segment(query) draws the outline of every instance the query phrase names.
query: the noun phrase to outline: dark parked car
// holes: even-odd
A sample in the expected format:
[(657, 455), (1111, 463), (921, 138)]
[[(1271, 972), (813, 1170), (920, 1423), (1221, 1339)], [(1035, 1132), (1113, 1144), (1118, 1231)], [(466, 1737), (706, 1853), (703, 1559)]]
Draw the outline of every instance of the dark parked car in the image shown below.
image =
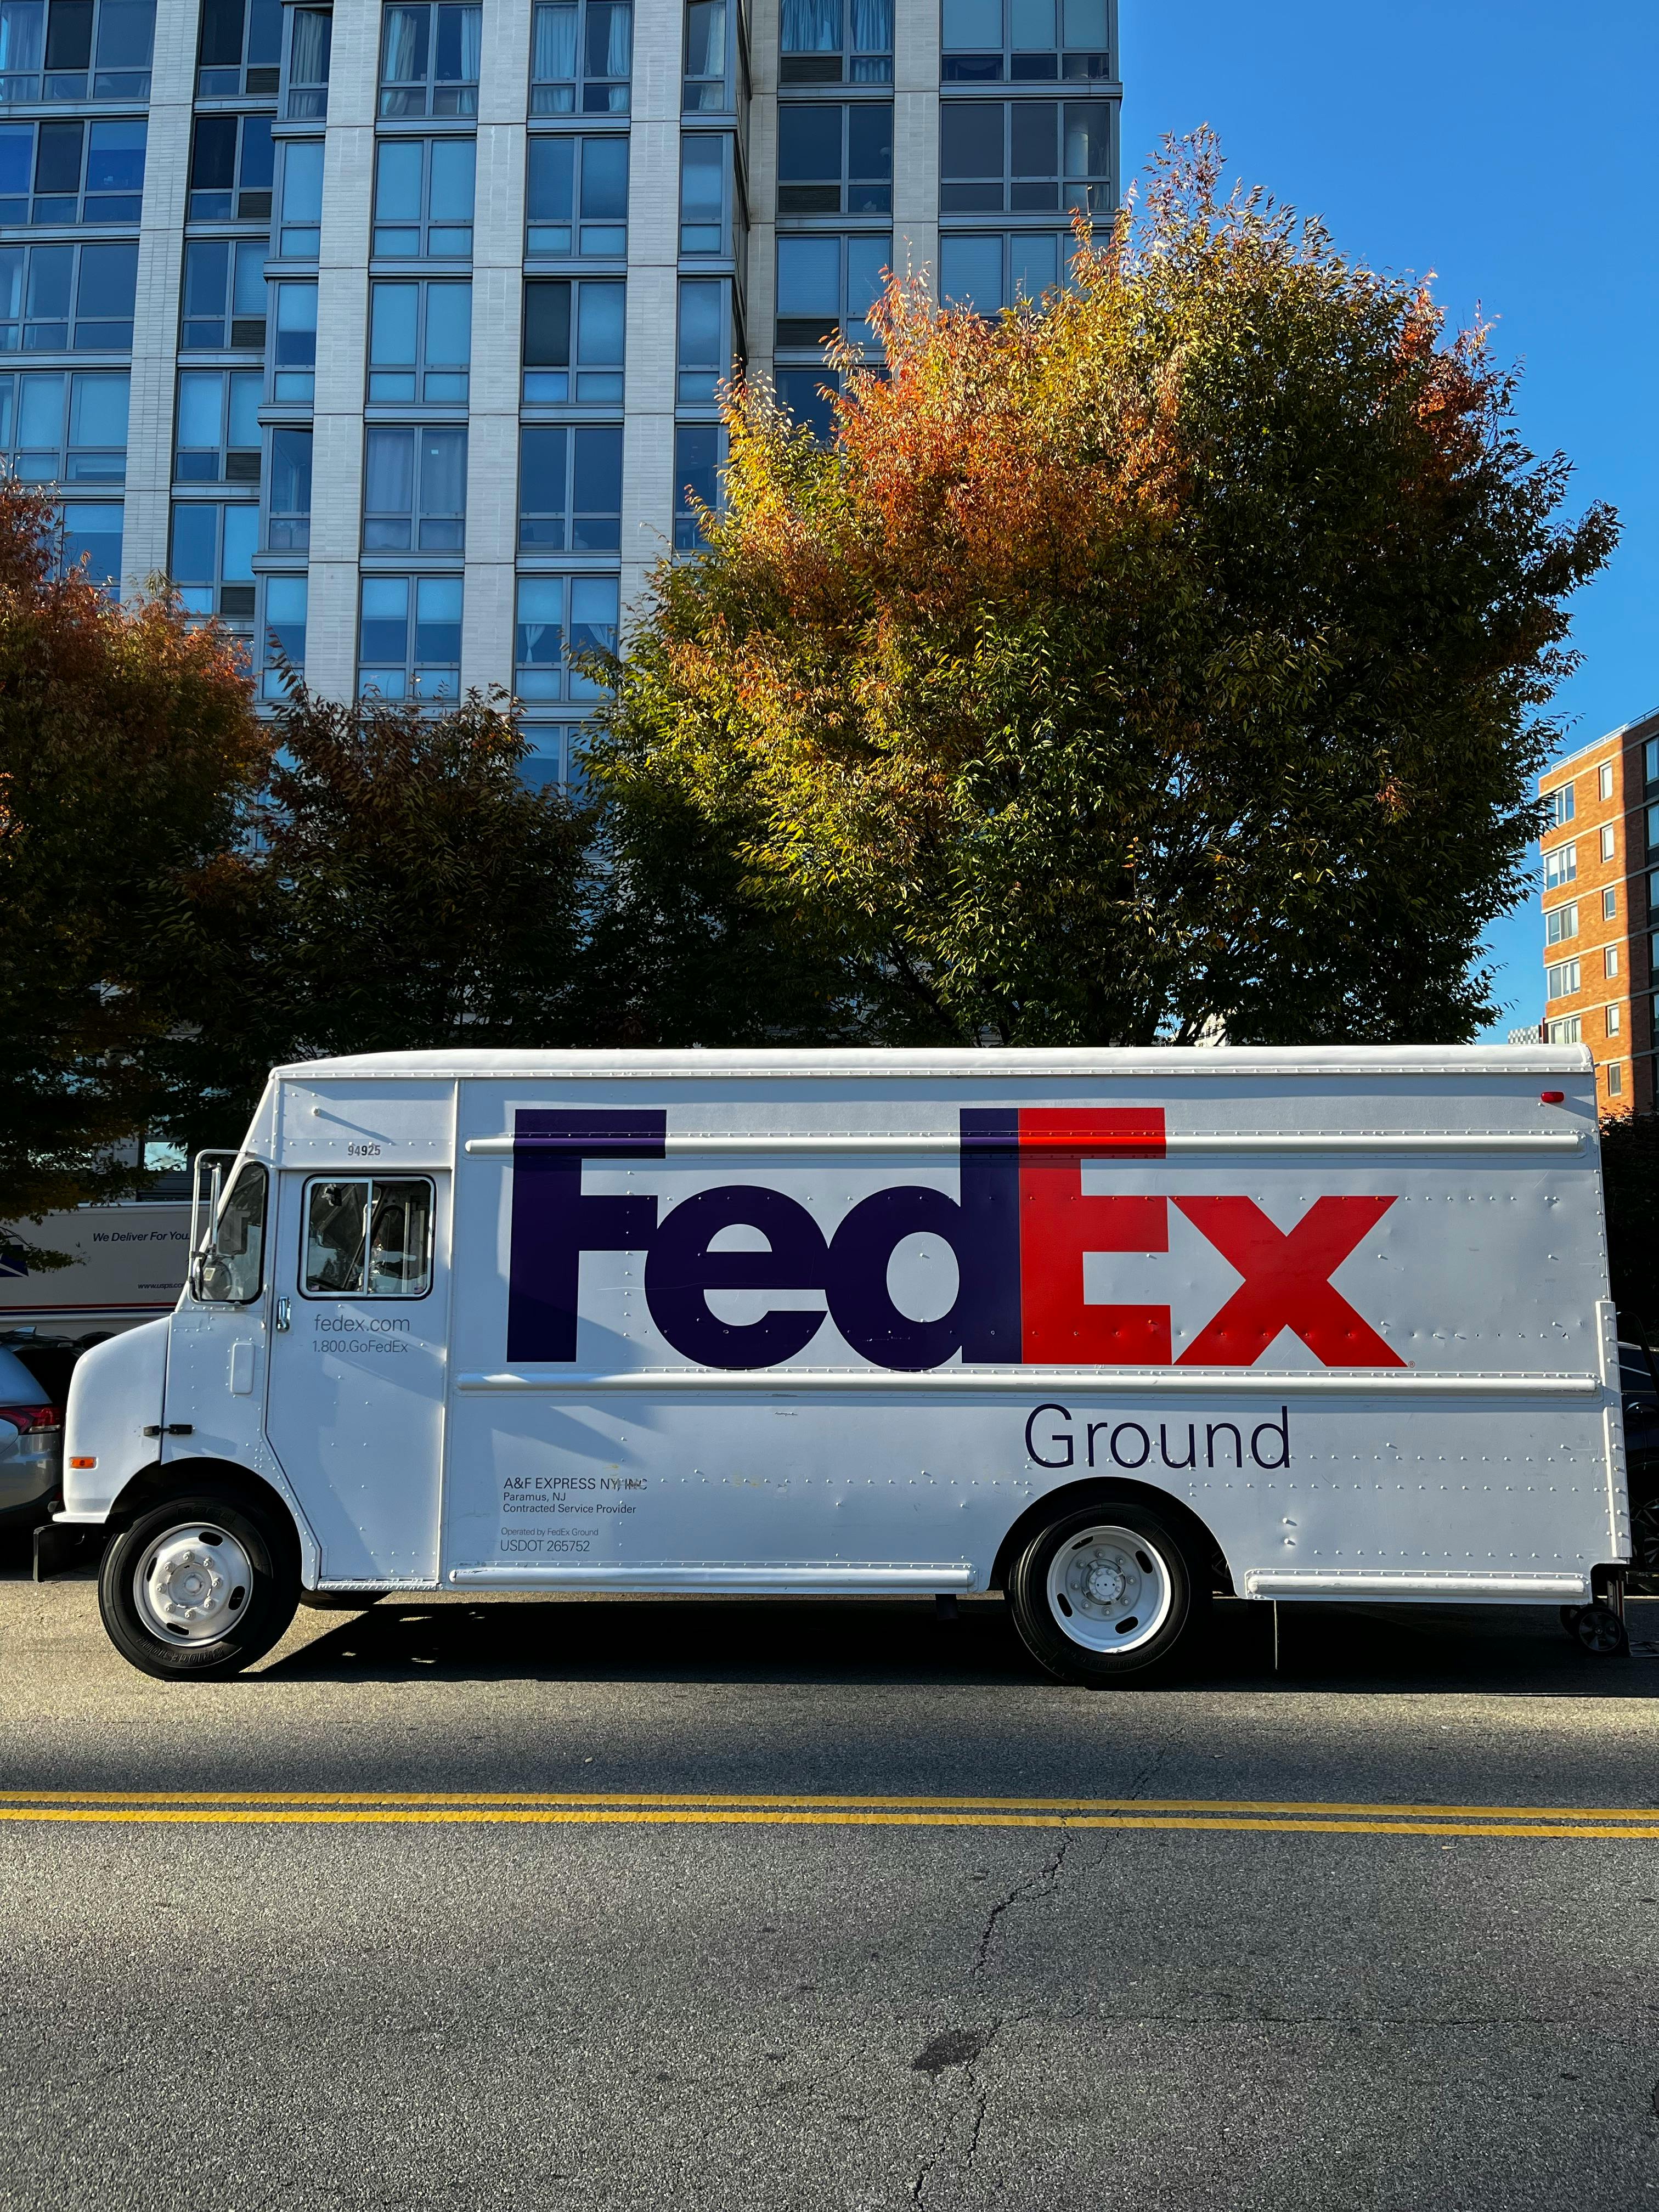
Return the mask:
[(28, 1525), (45, 1518), (48, 1504), (61, 1489), (63, 1462), (63, 1409), (15, 1352), (0, 1346), (0, 1526)]
[(84, 1351), (106, 1340), (106, 1330), (74, 1338), (42, 1334), (32, 1328), (16, 1328), (0, 1335), (0, 1528), (27, 1526), (44, 1522), (62, 1486), (63, 1417), (73, 1368)]
[(1632, 1583), (1637, 1591), (1659, 1595), (1659, 1376), (1647, 1345), (1621, 1340), (1619, 1346), (1632, 1531)]

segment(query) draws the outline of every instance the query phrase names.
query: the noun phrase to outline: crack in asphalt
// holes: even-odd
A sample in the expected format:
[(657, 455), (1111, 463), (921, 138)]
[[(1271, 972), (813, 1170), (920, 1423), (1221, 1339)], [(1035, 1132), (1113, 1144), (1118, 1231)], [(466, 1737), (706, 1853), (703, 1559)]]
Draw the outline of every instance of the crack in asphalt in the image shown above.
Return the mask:
[(981, 1933), (972, 1972), (975, 1975), (983, 1972), (1000, 1948), (1000, 1923), (1004, 1915), (1017, 1904), (1042, 1902), (1053, 1895), (1074, 1838), (1062, 1827), (1059, 1844), (1038, 1873), (1018, 1883), (1009, 1893), (993, 1905)]
[[(961, 2069), (972, 2104), (972, 2120), (959, 2168), (964, 2181), (970, 2176), (988, 2106), (989, 2090), (981, 2081), (975, 2069), (1006, 2023), (1001, 2017), (993, 2021), (972, 2056), (962, 2062)], [(966, 2106), (959, 2102), (951, 2107), (931, 2156), (922, 2161), (910, 2185), (910, 2201), (920, 2207), (929, 2203), (928, 2188), (934, 2171), (945, 2156), (953, 2133)]]

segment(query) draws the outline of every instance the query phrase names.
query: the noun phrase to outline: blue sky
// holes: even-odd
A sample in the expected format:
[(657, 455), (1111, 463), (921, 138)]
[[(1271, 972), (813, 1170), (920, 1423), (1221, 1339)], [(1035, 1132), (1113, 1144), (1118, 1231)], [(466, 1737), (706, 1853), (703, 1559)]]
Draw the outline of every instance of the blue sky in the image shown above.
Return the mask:
[[(1585, 664), (1558, 696), (1568, 750), (1659, 703), (1659, 288), (1653, 244), (1659, 8), (1652, 0), (1584, 0), (1567, 10), (1531, 0), (1398, 0), (1383, 9), (1330, 0), (1120, 0), (1124, 88), (1122, 165), (1127, 183), (1166, 133), (1209, 123), (1219, 132), (1232, 174), (1328, 221), (1340, 249), (1379, 268), (1437, 273), (1435, 291), (1455, 322), (1493, 318), (1498, 357), (1522, 366), (1517, 421), (1534, 451), (1564, 450), (1577, 467), (1571, 509), (1602, 497), (1620, 509), (1625, 536), (1608, 570), (1573, 602), (1574, 638)], [(1506, 1011), (1494, 1034), (1541, 1013), (1541, 924), (1533, 906), (1497, 927), (1490, 947)]]

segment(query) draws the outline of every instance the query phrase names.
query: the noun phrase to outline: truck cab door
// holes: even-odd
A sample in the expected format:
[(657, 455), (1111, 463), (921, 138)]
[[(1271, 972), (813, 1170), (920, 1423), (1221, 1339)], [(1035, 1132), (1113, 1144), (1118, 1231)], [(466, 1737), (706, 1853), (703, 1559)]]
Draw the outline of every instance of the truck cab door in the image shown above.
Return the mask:
[(322, 1582), (430, 1587), (437, 1575), (447, 1349), (449, 1177), (444, 1174), (347, 1173), (282, 1174), (272, 1269), (276, 1303), (270, 1352), (265, 1431), (320, 1545)]
[(267, 1255), (271, 1175), (265, 1164), (244, 1158), (220, 1200), (216, 1176), (210, 1202), (211, 1232), (192, 1260), (190, 1281), (168, 1326), (165, 1387), (160, 1417), (158, 1456), (169, 1464), (197, 1458), (217, 1458), (263, 1472), (263, 1401), (268, 1331)]

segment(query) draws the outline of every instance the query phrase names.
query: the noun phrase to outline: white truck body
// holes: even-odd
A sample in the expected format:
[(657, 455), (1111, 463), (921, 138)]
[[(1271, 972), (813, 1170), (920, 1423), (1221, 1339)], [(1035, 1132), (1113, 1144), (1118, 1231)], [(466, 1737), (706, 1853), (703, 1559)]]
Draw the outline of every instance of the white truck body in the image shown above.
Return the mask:
[(191, 1209), (188, 1202), (163, 1200), (85, 1206), (27, 1224), (28, 1235), (38, 1246), (71, 1255), (69, 1267), (33, 1269), (19, 1248), (0, 1249), (0, 1330), (30, 1326), (46, 1334), (125, 1329), (170, 1312), (177, 1304), (187, 1269)]
[(1527, 1048), (404, 1054), (311, 1063), (274, 1073), (227, 1188), (264, 1167), (269, 1195), (230, 1299), (186, 1288), (172, 1316), (87, 1354), (74, 1376), (66, 1438), (65, 1521), (105, 1521), (135, 1481), (204, 1461), (258, 1478), (294, 1516), (306, 1586), (320, 1589), (967, 1593), (992, 1586), (1010, 1534), (1034, 1504), (1090, 1481), (1178, 1503), (1207, 1530), (1241, 1597), (1584, 1603), (1593, 1572), (1629, 1558), (1615, 1323), (1608, 1293), (1593, 1068), (1583, 1048)]

